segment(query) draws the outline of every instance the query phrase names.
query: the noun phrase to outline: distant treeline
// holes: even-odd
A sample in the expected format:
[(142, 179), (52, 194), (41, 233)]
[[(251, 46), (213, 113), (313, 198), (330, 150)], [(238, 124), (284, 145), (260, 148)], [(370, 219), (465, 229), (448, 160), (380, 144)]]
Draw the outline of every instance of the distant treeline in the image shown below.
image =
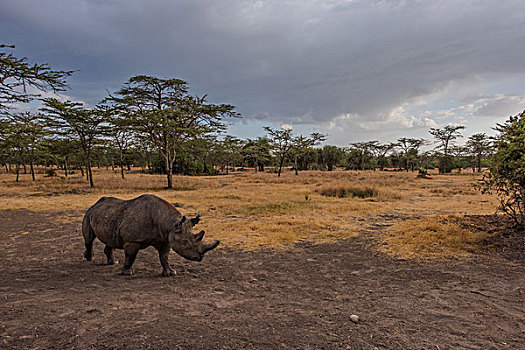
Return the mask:
[[(79, 170), (93, 186), (92, 166), (119, 168), (123, 179), (131, 167), (140, 167), (145, 172), (167, 174), (167, 188), (173, 188), (172, 174), (227, 174), (231, 168), (253, 168), (257, 171), (263, 171), (269, 167), (280, 175), (283, 167), (293, 166), (296, 174), (301, 170), (317, 169), (330, 171), (337, 167), (351, 170), (376, 169), (391, 169), (408, 170), (439, 168), (442, 173), (469, 167), (479, 171), (488, 164), (492, 150), (491, 142), (485, 134), (472, 135), (463, 147), (456, 144), (463, 126), (447, 126), (441, 129), (429, 129), (436, 146), (432, 151), (421, 151), (432, 142), (423, 139), (401, 138), (392, 143), (382, 144), (376, 141), (349, 143), (348, 147), (320, 146), (327, 136), (316, 133), (307, 136), (295, 135), (292, 130), (265, 128), (267, 136), (254, 139), (241, 139), (225, 134), (227, 119), (240, 117), (233, 105), (208, 103), (205, 96), (191, 96), (187, 83), (179, 79), (164, 79), (143, 75), (132, 76), (118, 91), (111, 93), (93, 108), (87, 108), (82, 103), (42, 97), (28, 92), (30, 86), (33, 90), (61, 92), (67, 89), (66, 79), (74, 72), (53, 70), (45, 64), (29, 64), (26, 58), (19, 58), (10, 53), (14, 46), (0, 45), (0, 70), (0, 166), (6, 171), (16, 173), (18, 182), (20, 172), (30, 172), (34, 181), (35, 165), (62, 170), (64, 176), (68, 176), (71, 170)], [(20, 107), (36, 99), (41, 100), (43, 107), (35, 113)]]
[[(172, 173), (189, 175), (210, 174), (226, 174), (234, 168), (249, 168), (253, 171), (278, 171), (283, 158), (282, 167), (291, 167), (295, 170), (322, 170), (331, 171), (336, 168), (351, 170), (412, 170), (440, 168), (444, 172), (469, 168), (478, 172), (488, 166), (492, 152), (491, 142), (485, 134), (472, 135), (463, 147), (450, 143), (446, 155), (441, 148), (430, 151), (421, 151), (421, 146), (430, 143), (426, 140), (401, 138), (395, 143), (382, 144), (376, 141), (352, 143), (348, 147), (305, 145), (303, 136), (294, 137), (292, 133), (285, 131), (285, 137), (272, 135), (255, 139), (240, 139), (226, 135), (210, 135), (186, 139), (174, 145)], [(70, 171), (88, 172), (86, 156), (83, 150), (82, 141), (72, 135), (66, 136), (62, 132), (54, 133), (45, 120), (23, 115), (13, 117), (4, 123), (0, 135), (0, 163), (4, 171), (31, 173), (35, 165), (63, 170), (62, 175), (67, 177)], [(118, 133), (106, 133), (113, 126), (107, 121), (96, 130), (97, 136), (93, 138), (89, 153), (90, 166), (119, 169), (124, 179), (126, 171), (139, 167), (146, 173), (167, 174), (165, 159), (149, 140), (130, 128), (125, 142), (119, 142)], [(279, 147), (284, 143), (288, 143), (287, 148)]]

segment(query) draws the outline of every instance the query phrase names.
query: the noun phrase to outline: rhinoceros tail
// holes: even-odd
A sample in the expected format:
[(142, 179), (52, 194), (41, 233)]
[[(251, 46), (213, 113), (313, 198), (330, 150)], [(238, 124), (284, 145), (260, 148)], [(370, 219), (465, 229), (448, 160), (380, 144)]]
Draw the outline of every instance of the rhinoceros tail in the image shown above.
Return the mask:
[(82, 225), (82, 232), (85, 242), (85, 247), (86, 249), (84, 255), (84, 259), (90, 261), (92, 260), (93, 252), (93, 242), (95, 238), (95, 235), (90, 223), (89, 217), (86, 213), (86, 215), (83, 220)]

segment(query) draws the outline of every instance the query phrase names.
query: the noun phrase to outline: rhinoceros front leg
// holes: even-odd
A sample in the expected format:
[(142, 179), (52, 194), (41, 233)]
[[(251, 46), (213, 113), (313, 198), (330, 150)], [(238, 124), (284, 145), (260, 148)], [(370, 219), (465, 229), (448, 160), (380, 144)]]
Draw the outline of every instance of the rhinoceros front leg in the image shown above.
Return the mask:
[(107, 258), (107, 264), (109, 265), (113, 265), (117, 262), (118, 264), (118, 261), (115, 261), (113, 257), (113, 248), (110, 247), (106, 245), (104, 251), (105, 254)]
[(170, 267), (168, 259), (170, 250), (171, 249), (169, 244), (167, 244), (161, 246), (157, 248), (159, 255), (160, 262), (163, 268), (162, 276), (165, 277), (171, 276), (175, 275), (175, 271)]
[(124, 246), (125, 260), (123, 268), (121, 272), (119, 273), (122, 275), (132, 275), (133, 273), (132, 266), (134, 262), (140, 248), (139, 244), (133, 243), (125, 243)]

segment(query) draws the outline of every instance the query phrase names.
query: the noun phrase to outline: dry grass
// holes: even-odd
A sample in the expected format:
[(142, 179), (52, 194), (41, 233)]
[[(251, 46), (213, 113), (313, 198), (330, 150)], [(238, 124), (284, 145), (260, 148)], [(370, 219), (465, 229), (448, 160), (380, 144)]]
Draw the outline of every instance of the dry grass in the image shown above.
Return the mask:
[(490, 236), (486, 233), (474, 232), (461, 227), (458, 223), (454, 222), (454, 217), (429, 217), (421, 219), (404, 221), (393, 226), (387, 230), (382, 239), (383, 243), (382, 250), (401, 258), (440, 258), (464, 256), (468, 256), (472, 251), (477, 249)]
[[(176, 202), (182, 205), (180, 211), (187, 215), (199, 214), (203, 217), (199, 227), (205, 229), (209, 238), (221, 239), (223, 245), (243, 249), (255, 249), (261, 246), (277, 247), (304, 240), (327, 242), (356, 235), (369, 225), (377, 223), (381, 215), (389, 214), (399, 218), (417, 216), (421, 217), (441, 215), (491, 214), (496, 206), (495, 199), (471, 190), (478, 180), (477, 176), (445, 176), (433, 175), (431, 179), (416, 179), (417, 173), (367, 171), (301, 172), (297, 177), (290, 171), (285, 171), (279, 179), (275, 174), (246, 172), (239, 172), (224, 176), (174, 176), (175, 190), (167, 190), (165, 176), (134, 173), (128, 174), (125, 180), (120, 179), (118, 172), (95, 169), (94, 177), (97, 188), (91, 190), (86, 181), (77, 174), (67, 179), (60, 177), (45, 177), (39, 174), (36, 182), (32, 182), (29, 175), (22, 175), (21, 182), (15, 183), (13, 174), (0, 174), (0, 210), (13, 209), (26, 209), (51, 213), (59, 221), (80, 222), (85, 210), (103, 196), (116, 196), (127, 200), (144, 193), (152, 193), (172, 203)], [(365, 198), (346, 196), (327, 197), (321, 194), (325, 188), (343, 188), (355, 194), (357, 189), (371, 189), (372, 197)]]

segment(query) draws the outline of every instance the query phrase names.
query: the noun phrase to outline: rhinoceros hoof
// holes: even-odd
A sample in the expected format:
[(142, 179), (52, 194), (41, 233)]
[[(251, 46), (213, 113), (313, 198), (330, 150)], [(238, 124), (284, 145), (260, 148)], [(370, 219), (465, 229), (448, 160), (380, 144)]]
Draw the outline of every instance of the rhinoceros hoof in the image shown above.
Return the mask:
[(133, 275), (133, 270), (131, 269), (127, 269), (129, 270), (123, 270), (118, 274), (123, 275), (129, 276)]
[(83, 260), (86, 261), (92, 261), (92, 258), (90, 257), (85, 257), (84, 255)]
[(119, 261), (117, 260), (111, 260), (107, 262), (107, 265), (114, 265), (119, 263)]
[(176, 272), (174, 270), (170, 270), (168, 271), (163, 271), (161, 275), (163, 277), (175, 276)]

